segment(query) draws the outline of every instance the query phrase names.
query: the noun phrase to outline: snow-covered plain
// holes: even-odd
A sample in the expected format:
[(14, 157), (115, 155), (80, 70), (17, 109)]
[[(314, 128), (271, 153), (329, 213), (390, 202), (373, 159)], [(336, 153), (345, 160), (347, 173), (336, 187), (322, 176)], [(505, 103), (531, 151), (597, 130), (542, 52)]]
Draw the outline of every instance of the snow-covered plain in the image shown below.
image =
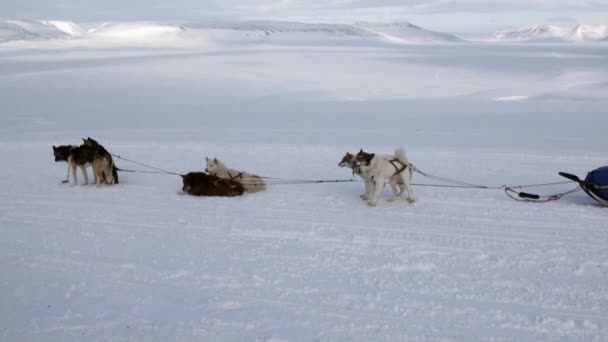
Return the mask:
[[(416, 166), (427, 173), (488, 185), (543, 183), (563, 180), (556, 175), (561, 170), (581, 175), (608, 162), (606, 131), (608, 124), (608, 44), (494, 44), (472, 43), (401, 44), (364, 37), (350, 39), (313, 32), (282, 32), (280, 39), (252, 39), (241, 31), (239, 40), (219, 41), (216, 30), (159, 38), (156, 31), (117, 25), (102, 39), (18, 41), (0, 44), (0, 155), (3, 170), (0, 185), (0, 341), (607, 341), (608, 333), (608, 211), (580, 192), (547, 204), (514, 203), (500, 191), (415, 187), (417, 203), (381, 201), (375, 209), (361, 201), (362, 183), (270, 186), (267, 192), (228, 199), (182, 196), (179, 176), (120, 173), (121, 185), (99, 187), (62, 184), (68, 166), (53, 161), (51, 144), (76, 144), (85, 136), (95, 137), (114, 154), (182, 173), (203, 168), (204, 156), (217, 156), (232, 167), (271, 177), (314, 179), (350, 179), (350, 173), (336, 166), (345, 151), (367, 150), (388, 153), (403, 145)], [(545, 193), (569, 190), (573, 184), (530, 190)], [(120, 159), (118, 167), (141, 169)], [(415, 183), (429, 183), (418, 174)]]

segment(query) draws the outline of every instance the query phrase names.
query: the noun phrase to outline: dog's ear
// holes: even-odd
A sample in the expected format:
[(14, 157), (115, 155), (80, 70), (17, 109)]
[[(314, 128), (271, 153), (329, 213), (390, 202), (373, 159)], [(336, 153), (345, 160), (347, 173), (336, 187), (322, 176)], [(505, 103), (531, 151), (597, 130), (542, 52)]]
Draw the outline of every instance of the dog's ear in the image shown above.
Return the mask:
[(359, 153), (363, 153), (362, 147), (359, 152)]
[(185, 177), (185, 175), (180, 175), (180, 176), (183, 180)]
[(56, 150), (57, 147), (54, 145), (52, 145), (53, 150)]
[(216, 158), (212, 159), (214, 160), (214, 163), (218, 163), (218, 159)]

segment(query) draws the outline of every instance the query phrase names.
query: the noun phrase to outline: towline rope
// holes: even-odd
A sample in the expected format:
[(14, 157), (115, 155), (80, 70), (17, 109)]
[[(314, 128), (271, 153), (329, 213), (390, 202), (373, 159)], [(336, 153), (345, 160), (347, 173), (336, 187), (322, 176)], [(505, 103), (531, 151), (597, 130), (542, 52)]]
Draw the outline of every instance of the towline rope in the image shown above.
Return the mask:
[(175, 172), (169, 171), (156, 167), (125, 158), (121, 157), (120, 155), (112, 154), (111, 154), (113, 157), (145, 167), (156, 171), (134, 170), (122, 169), (117, 167), (118, 172), (119, 171), (137, 173), (147, 173), (164, 174), (175, 175), (179, 176), (181, 175)]
[(565, 181), (533, 184), (513, 186), (501, 185), (503, 186), (487, 186), (474, 184), (451, 179), (432, 175), (427, 173), (425, 173), (414, 167), (413, 169), (425, 177), (447, 183), (454, 184), (449, 186), (443, 185), (435, 185), (438, 187), (445, 187), (468, 188), (494, 190), (503, 190), (508, 197), (519, 202), (526, 202), (543, 203), (560, 200), (564, 196), (577, 192), (582, 189), (578, 187), (565, 192), (542, 196), (540, 195), (517, 191), (514, 189), (520, 189), (560, 185), (571, 183), (570, 181)]
[[(523, 202), (527, 202), (544, 203), (558, 200), (567, 195), (577, 192), (582, 189), (578, 187), (568, 191), (544, 196), (516, 191), (515, 189), (533, 188), (567, 184), (572, 182), (566, 181), (509, 186), (505, 185), (497, 186), (489, 186), (471, 183), (430, 174), (422, 171), (412, 165), (412, 169), (424, 177), (448, 184), (436, 184), (412, 183), (412, 186), (447, 188), (494, 190), (503, 190), (507, 196), (516, 201)], [(335, 179), (323, 180), (297, 179), (270, 177), (258, 176), (265, 181), (265, 185), (288, 185), (311, 184), (363, 182), (354, 178), (349, 179)], [(111, 154), (115, 158), (142, 166), (152, 170), (134, 170), (117, 168), (118, 171), (125, 172), (174, 175), (181, 176), (181, 174), (156, 167), (119, 156), (121, 155)], [(251, 186), (259, 186), (255, 183), (241, 182), (241, 184)]]

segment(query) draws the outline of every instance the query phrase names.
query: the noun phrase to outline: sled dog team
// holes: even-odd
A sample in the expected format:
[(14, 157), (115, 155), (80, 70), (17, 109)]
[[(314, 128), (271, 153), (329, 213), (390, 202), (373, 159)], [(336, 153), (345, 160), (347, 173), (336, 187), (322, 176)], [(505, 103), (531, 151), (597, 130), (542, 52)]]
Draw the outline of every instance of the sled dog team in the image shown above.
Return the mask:
[[(352, 169), (353, 175), (357, 175), (365, 181), (365, 190), (361, 197), (370, 206), (375, 206), (387, 180), (392, 190), (392, 194), (388, 201), (393, 202), (407, 190), (407, 200), (411, 203), (415, 201), (411, 185), (413, 173), (416, 169), (409, 161), (403, 148), (396, 148), (394, 155), (384, 155), (365, 152), (361, 149), (357, 154), (346, 153), (338, 165)], [(182, 192), (197, 196), (239, 196), (246, 192), (258, 192), (266, 190), (266, 185), (262, 177), (242, 171), (229, 169), (219, 158), (205, 158), (205, 172), (192, 172), (181, 176), (183, 183)], [(118, 184), (118, 170), (113, 161), (112, 156), (103, 146), (89, 136), (80, 146), (72, 145), (52, 146), (56, 162), (64, 161), (68, 163), (74, 183), (78, 185), (76, 169), (80, 168), (84, 178), (84, 183), (88, 184), (87, 166), (92, 166), (94, 179), (94, 184)]]

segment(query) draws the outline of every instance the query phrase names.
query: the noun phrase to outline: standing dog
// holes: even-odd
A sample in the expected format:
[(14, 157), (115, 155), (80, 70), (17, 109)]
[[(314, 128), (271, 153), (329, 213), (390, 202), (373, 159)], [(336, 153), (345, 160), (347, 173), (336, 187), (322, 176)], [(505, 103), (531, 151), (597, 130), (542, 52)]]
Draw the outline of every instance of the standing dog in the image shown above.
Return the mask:
[[(55, 162), (59, 162), (63, 161), (67, 163), (70, 155), (73, 149), (79, 147), (75, 145), (62, 145), (58, 146), (52, 145)], [(81, 170), (85, 178), (85, 179), (89, 179), (88, 178), (85, 165)], [(63, 182), (65, 183), (69, 182), (69, 174), (70, 166), (68, 166), (68, 175)]]
[(206, 157), (206, 167), (205, 172), (218, 177), (238, 181), (244, 186), (245, 192), (258, 192), (266, 190), (266, 185), (261, 177), (259, 176), (231, 169), (228, 169), (224, 163), (216, 158), (211, 159)]
[(181, 176), (183, 183), (182, 191), (191, 195), (198, 196), (219, 196), (230, 197), (239, 196), (244, 193), (244, 188), (242, 184), (234, 180), (226, 179), (206, 174), (202, 172), (192, 172)]
[(118, 178), (117, 169), (114, 164), (111, 154), (100, 144), (95, 140), (89, 137), (87, 139), (83, 139), (83, 146), (94, 151), (94, 155), (92, 163), (95, 178), (98, 185), (102, 183), (111, 184), (118, 184)]
[[(53, 150), (56, 162), (61, 161), (67, 162), (72, 173), (74, 184), (78, 185), (76, 169), (79, 167), (85, 180), (85, 185), (88, 184), (88, 174), (86, 170), (86, 167), (92, 164), (94, 157), (94, 151), (90, 148), (83, 145), (79, 146), (71, 145), (63, 145), (59, 146), (53, 146)], [(96, 183), (96, 178), (94, 178), (94, 179)]]
[[(393, 201), (402, 194), (405, 189), (408, 193), (407, 200), (411, 203), (416, 201), (411, 188), (411, 182), (413, 171), (413, 167), (410, 163), (403, 148), (396, 148), (394, 156), (386, 155), (379, 155), (367, 153), (362, 150), (356, 155), (355, 159), (365, 177), (369, 180), (369, 192), (367, 192), (368, 206), (376, 206), (378, 197), (384, 187), (385, 178), (389, 178), (389, 183), (393, 193), (391, 197), (388, 201)], [(397, 187), (398, 183), (401, 191), (397, 194)]]

